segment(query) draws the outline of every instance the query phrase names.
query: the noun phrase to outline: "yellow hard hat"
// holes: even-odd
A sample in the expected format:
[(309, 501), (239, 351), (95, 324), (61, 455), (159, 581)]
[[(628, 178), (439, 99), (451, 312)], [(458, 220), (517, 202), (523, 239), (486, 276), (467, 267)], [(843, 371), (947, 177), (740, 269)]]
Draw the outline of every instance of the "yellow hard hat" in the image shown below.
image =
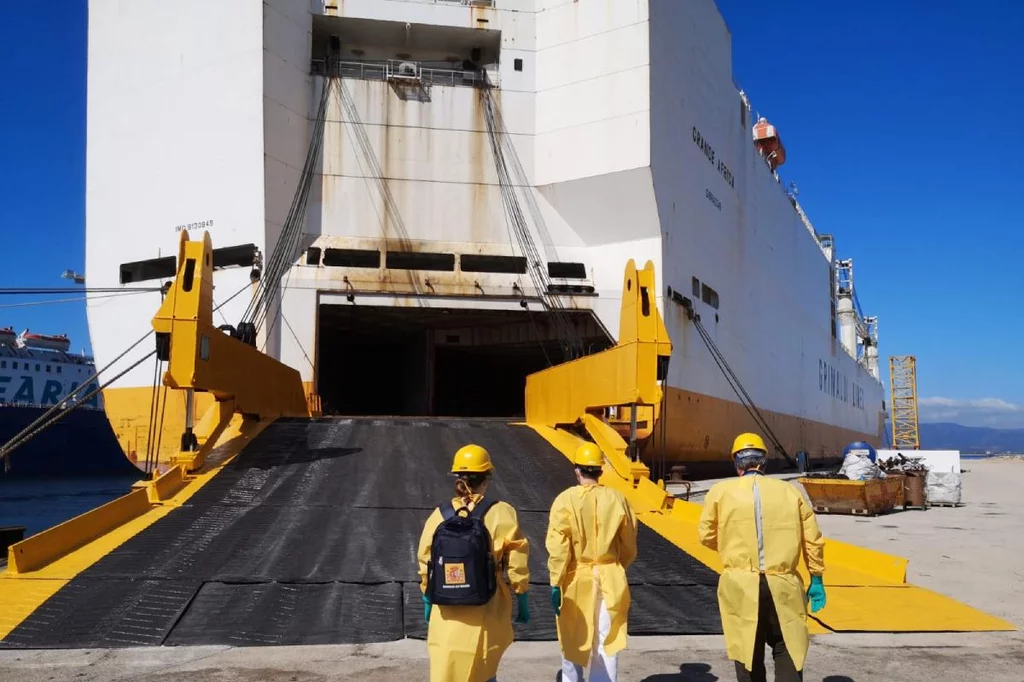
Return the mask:
[(603, 454), (597, 445), (589, 442), (585, 442), (577, 448), (574, 454), (573, 463), (578, 466), (589, 467), (601, 467), (603, 464)]
[(482, 473), (491, 471), (493, 468), (488, 451), (482, 447), (474, 444), (470, 444), (462, 447), (455, 454), (452, 466), (451, 473)]
[(762, 438), (758, 435), (753, 433), (743, 433), (736, 437), (733, 443), (731, 455), (734, 455), (742, 450), (753, 449), (757, 449), (767, 454), (767, 449)]

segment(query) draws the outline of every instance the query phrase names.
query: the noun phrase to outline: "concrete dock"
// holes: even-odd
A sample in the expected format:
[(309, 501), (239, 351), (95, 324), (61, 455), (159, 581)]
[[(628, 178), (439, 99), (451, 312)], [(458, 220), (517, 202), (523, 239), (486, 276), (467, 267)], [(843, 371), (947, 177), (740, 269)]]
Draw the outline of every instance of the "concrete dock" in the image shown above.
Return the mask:
[[(901, 512), (874, 518), (818, 516), (823, 530), (830, 537), (903, 556), (910, 560), (908, 580), (1005, 619), (1024, 629), (1024, 483), (1024, 460), (964, 461), (964, 507)], [(387, 644), (273, 648), (175, 647), (103, 650), (0, 650), (0, 679), (24, 682), (127, 680), (161, 682), (165, 680), (286, 682), (339, 680), (424, 682), (429, 679), (425, 642), (409, 640)], [(1015, 633), (898, 635), (832, 634), (814, 638), (804, 680), (843, 682), (954, 680), (1024, 682), (1024, 632)], [(709, 682), (736, 679), (720, 637), (634, 637), (620, 659), (620, 679), (624, 682)], [(516, 643), (506, 655), (498, 674), (501, 681), (546, 681), (555, 680), (560, 660), (556, 643)]]

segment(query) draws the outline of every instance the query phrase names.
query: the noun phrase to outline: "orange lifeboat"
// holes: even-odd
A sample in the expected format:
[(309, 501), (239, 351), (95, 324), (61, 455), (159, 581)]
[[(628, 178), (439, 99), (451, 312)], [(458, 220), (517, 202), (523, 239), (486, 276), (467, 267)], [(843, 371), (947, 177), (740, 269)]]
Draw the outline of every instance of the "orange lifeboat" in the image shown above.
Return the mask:
[(0, 328), (0, 346), (11, 346), (15, 345), (17, 335), (13, 329), (9, 327), (7, 328)]
[(776, 128), (762, 116), (753, 128), (753, 136), (755, 144), (773, 171), (785, 163), (786, 155), (785, 149), (778, 135)]
[(54, 350), (65, 352), (70, 348), (70, 341), (66, 335), (53, 335), (33, 334), (25, 330), (19, 337), (20, 342), (23, 347)]

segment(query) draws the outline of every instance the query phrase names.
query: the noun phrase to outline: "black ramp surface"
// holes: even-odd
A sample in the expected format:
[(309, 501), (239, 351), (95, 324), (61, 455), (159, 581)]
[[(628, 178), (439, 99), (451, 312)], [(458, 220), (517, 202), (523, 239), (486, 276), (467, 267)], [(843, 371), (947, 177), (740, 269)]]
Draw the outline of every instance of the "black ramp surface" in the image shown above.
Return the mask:
[[(544, 542), (550, 505), (557, 494), (574, 482), (571, 464), (531, 429), (488, 420), (331, 419), (281, 420), (267, 428), (243, 453), (185, 503), (80, 574), (0, 642), (5, 647), (57, 647), (210, 644), (246, 645), (374, 642), (425, 636), (415, 554), (423, 524), (433, 509), (452, 495), (452, 480), (447, 473), (453, 453), (465, 443), (477, 443), (489, 449), (497, 469), (488, 495), (512, 503), (531, 546), (531, 623), (515, 626), (518, 640), (554, 640)], [(642, 525), (638, 559), (628, 572), (634, 605), (629, 619), (633, 634), (709, 634), (721, 632), (715, 593), (718, 575)]]

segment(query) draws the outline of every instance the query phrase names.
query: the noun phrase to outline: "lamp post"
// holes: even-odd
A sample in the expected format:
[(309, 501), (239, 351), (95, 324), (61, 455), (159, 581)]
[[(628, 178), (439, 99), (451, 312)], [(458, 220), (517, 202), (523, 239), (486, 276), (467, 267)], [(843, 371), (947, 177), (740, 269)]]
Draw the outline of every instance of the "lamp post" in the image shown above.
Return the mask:
[(67, 269), (62, 273), (61, 278), (70, 280), (77, 284), (85, 284), (85, 279), (84, 275), (79, 274), (73, 270)]

